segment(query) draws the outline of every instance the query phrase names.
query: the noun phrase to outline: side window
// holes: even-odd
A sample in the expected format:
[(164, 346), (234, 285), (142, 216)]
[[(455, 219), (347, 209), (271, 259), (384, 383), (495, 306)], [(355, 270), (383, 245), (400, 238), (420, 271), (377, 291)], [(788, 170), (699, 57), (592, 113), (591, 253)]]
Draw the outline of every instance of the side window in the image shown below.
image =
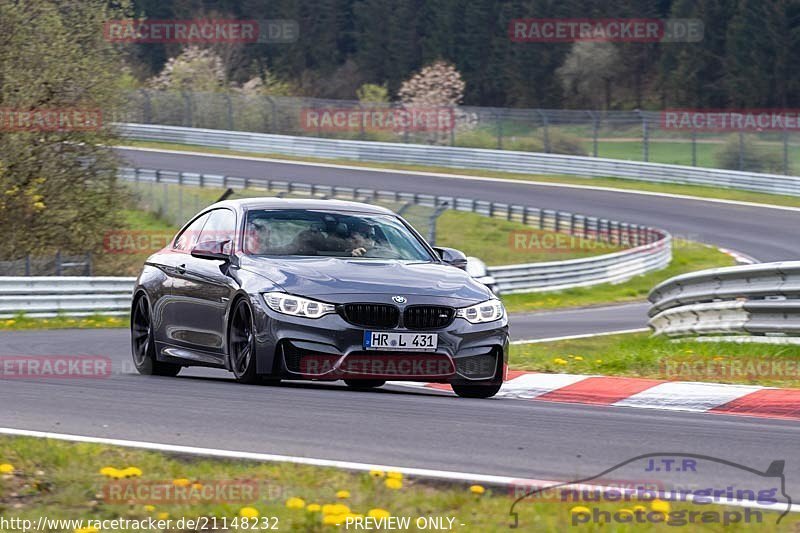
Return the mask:
[(188, 226), (179, 234), (175, 240), (174, 249), (189, 252), (195, 245), (198, 239), (201, 230), (209, 217), (208, 212), (198, 218)]
[(210, 215), (206, 224), (202, 229), (198, 243), (207, 242), (213, 242), (230, 241), (225, 247), (224, 251), (228, 253), (232, 252), (232, 246), (235, 239), (236, 219), (234, 212), (227, 209), (217, 209), (210, 212)]

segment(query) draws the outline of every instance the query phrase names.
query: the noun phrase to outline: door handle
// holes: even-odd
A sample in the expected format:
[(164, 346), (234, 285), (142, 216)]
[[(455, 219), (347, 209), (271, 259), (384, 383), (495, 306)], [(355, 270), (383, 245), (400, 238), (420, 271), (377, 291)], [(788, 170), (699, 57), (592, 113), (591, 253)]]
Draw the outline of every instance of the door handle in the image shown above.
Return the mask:
[(186, 271), (186, 266), (185, 264), (181, 264), (176, 267), (176, 271), (180, 274), (184, 274)]

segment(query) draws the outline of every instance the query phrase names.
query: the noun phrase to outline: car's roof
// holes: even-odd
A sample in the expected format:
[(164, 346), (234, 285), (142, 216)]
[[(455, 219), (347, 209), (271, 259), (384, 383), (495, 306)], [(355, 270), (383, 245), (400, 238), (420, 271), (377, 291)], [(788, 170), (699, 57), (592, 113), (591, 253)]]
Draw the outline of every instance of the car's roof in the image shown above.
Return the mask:
[(347, 211), (374, 214), (394, 214), (391, 210), (382, 207), (359, 202), (346, 201), (330, 199), (289, 199), (274, 197), (257, 197), (217, 202), (208, 208), (228, 207), (238, 210), (267, 209), (299, 209), (320, 210)]

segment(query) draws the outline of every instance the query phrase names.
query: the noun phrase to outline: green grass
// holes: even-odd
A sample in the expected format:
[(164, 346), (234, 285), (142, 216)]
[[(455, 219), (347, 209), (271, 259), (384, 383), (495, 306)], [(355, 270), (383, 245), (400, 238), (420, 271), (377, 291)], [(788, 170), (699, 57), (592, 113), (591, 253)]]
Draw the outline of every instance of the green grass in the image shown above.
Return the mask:
[[(465, 212), (447, 211), (439, 218), (437, 226), (437, 246), (453, 247), (461, 250), (468, 255), (480, 257), (487, 265), (501, 265), (562, 260), (611, 253), (622, 249), (617, 246), (548, 231), (534, 229), (521, 223), (486, 217)], [(515, 245), (514, 240), (518, 235), (524, 238), (524, 246)]]
[[(184, 144), (133, 141), (127, 140), (125, 145), (141, 147), (174, 150), (193, 151), (213, 154), (271, 158), (289, 160), (351, 165), (360, 167), (442, 173), (481, 177), (491, 177), (524, 181), (581, 185), (606, 187), (615, 189), (685, 195), (703, 198), (739, 201), (781, 206), (800, 207), (800, 197), (737, 190), (704, 186), (654, 183), (612, 177), (600, 178), (585, 178), (573, 176), (546, 175), (467, 169), (460, 169), (423, 165), (413, 165), (389, 163), (375, 163), (338, 159), (296, 157), (280, 154), (246, 152)], [(631, 143), (625, 150), (635, 151), (635, 143)]]
[(129, 318), (125, 316), (94, 315), (83, 317), (58, 316), (49, 318), (38, 318), (25, 316), (24, 314), (20, 314), (13, 317), (4, 319), (0, 318), (0, 330), (31, 330), (54, 329), (62, 329), (66, 328), (77, 329), (128, 327), (129, 323)]
[(800, 388), (800, 346), (725, 342), (700, 342), (690, 339), (675, 341), (662, 337), (653, 337), (648, 333), (636, 333), (518, 345), (512, 345), (510, 360), (513, 368), (519, 370), (637, 377), (675, 380), (751, 384), (781, 387)]
[[(52, 519), (110, 520), (121, 518), (130, 520), (214, 518), (231, 522), (245, 507), (255, 510), (261, 518), (275, 517), (279, 531), (348, 531), (356, 528), (323, 524), (323, 512), (308, 510), (308, 504), (338, 504), (347, 506), (352, 514), (366, 515), (371, 509), (383, 509), (395, 517), (453, 517), (455, 531), (474, 532), (508, 531), (513, 494), (504, 488), (487, 488), (482, 495), (474, 494), (465, 483), (432, 482), (403, 477), (400, 489), (390, 489), (385, 485), (387, 473), (355, 473), (334, 469), (282, 463), (263, 463), (190, 457), (94, 444), (72, 443), (52, 440), (2, 436), (0, 440), (0, 464), (13, 466), (13, 472), (0, 475), (0, 517), (36, 520), (43, 516)], [(162, 499), (148, 503), (136, 498), (121, 504), (107, 499), (113, 487), (125, 483), (141, 486), (163, 485), (172, 486), (175, 480), (210, 487), (227, 485), (245, 487), (243, 494), (227, 501), (170, 502)], [(521, 531), (565, 531), (571, 528), (571, 504), (547, 500), (524, 503), (518, 507)], [(98, 472), (107, 467), (122, 470), (132, 467), (138, 471), (128, 470), (135, 476), (125, 480), (109, 479)], [(724, 507), (713, 505), (692, 506), (686, 503), (672, 503), (672, 511), (684, 510), (723, 511)], [(584, 526), (579, 530), (619, 532), (632, 530), (627, 526), (606, 524)], [(650, 502), (603, 503), (596, 506), (601, 510), (616, 511), (641, 503), (649, 511)], [(777, 514), (765, 512), (759, 531), (774, 531)], [(664, 525), (637, 527), (635, 531), (664, 531)], [(300, 508), (288, 508), (286, 502), (291, 498), (301, 498)], [(336, 492), (347, 489), (350, 497), (337, 499)], [(336, 522), (343, 523), (345, 516), (328, 514)], [(52, 528), (53, 532), (72, 532), (73, 528)], [(705, 531), (723, 531), (721, 527), (709, 526)], [(734, 526), (724, 531), (742, 531), (743, 526)], [(174, 528), (173, 532), (191, 530)]]
[(669, 266), (662, 270), (635, 277), (625, 282), (617, 284), (604, 284), (553, 292), (510, 294), (501, 297), (509, 313), (568, 307), (577, 307), (643, 300), (654, 286), (662, 281), (680, 274), (710, 268), (730, 266), (735, 263), (731, 257), (712, 247), (694, 242), (675, 239), (673, 249), (673, 259)]

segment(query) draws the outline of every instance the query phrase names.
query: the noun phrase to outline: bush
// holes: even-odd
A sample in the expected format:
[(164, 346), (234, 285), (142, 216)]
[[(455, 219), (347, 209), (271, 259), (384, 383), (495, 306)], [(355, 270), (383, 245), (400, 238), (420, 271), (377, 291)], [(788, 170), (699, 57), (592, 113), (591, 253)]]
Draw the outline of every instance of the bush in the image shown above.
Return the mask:
[[(578, 137), (551, 129), (547, 132), (549, 136), (550, 153), (573, 155), (588, 155)], [(497, 149), (497, 133), (486, 129), (477, 129), (472, 131), (464, 132), (456, 136), (455, 144), (461, 147)], [(502, 140), (502, 149), (506, 150), (532, 152), (546, 152), (542, 132), (538, 136), (504, 136)]]
[(715, 154), (715, 159), (719, 168), (734, 170), (741, 170), (766, 173), (784, 173), (783, 157), (779, 149), (775, 149), (768, 146), (757, 144), (753, 139), (746, 136), (740, 144), (739, 134), (735, 134), (729, 137), (721, 148)]

